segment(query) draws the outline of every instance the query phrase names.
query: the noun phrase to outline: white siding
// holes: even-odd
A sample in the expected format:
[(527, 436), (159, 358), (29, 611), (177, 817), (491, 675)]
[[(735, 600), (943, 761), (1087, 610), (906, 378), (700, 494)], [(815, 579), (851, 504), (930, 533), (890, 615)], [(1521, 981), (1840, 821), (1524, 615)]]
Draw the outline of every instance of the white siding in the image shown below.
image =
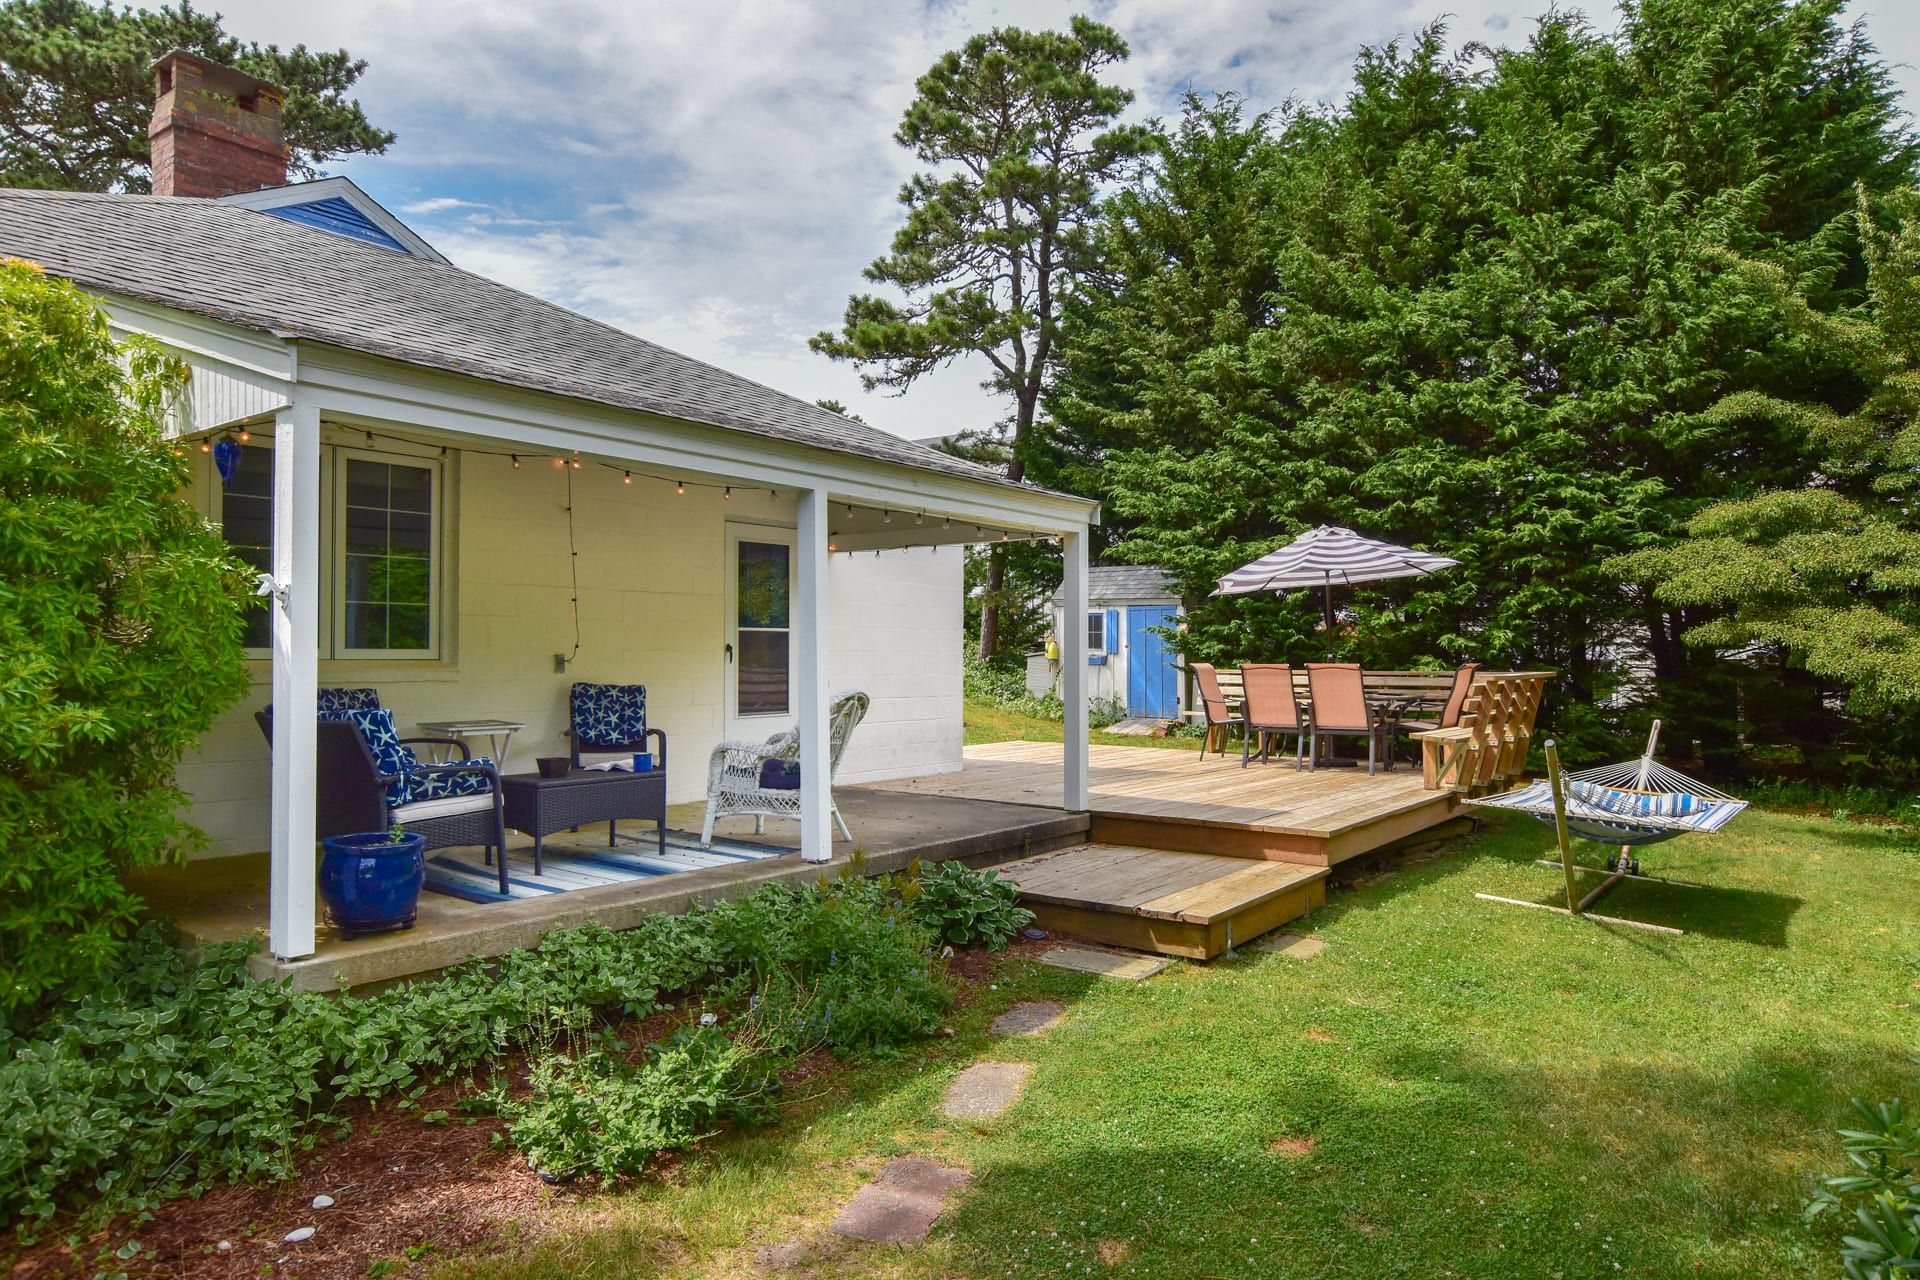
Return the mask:
[(868, 717), (851, 740), (838, 775), (841, 782), (869, 781), (960, 769), (962, 762), (963, 700), (961, 668), (963, 613), (963, 555), (960, 547), (833, 555), (830, 567), (833, 636), (831, 689), (862, 688), (874, 701)]

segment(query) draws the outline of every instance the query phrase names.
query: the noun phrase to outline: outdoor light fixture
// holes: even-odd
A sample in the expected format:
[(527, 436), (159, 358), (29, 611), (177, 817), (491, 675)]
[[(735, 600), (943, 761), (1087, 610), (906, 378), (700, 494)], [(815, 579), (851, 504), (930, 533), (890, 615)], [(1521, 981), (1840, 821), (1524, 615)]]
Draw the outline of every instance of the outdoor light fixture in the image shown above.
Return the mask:
[(623, 483), (629, 485), (631, 484), (632, 480), (631, 471), (623, 472)]
[(676, 482), (676, 492), (681, 495), (684, 495), (685, 491), (685, 485), (684, 481)]
[(725, 487), (723, 494), (723, 499), (731, 500), (731, 489), (730, 485)]
[(250, 442), (250, 433), (247, 429), (242, 428), (239, 433), (238, 438), (242, 444)]
[(516, 455), (510, 455), (512, 467), (515, 469), (520, 469), (521, 465), (520, 461)]

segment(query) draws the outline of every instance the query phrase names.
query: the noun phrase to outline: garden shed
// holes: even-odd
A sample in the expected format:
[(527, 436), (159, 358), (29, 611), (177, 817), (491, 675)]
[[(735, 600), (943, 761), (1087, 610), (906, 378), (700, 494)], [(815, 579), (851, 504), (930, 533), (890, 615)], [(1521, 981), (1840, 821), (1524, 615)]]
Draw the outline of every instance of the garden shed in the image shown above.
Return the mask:
[(1168, 572), (1151, 566), (1117, 565), (1091, 567), (1088, 572), (1088, 598), (1083, 620), (1068, 628), (1068, 611), (1063, 592), (1054, 593), (1054, 657), (1045, 652), (1029, 656), (1027, 676), (1028, 690), (1036, 696), (1060, 692), (1061, 658), (1069, 632), (1086, 638), (1086, 694), (1093, 703), (1111, 702), (1123, 706), (1129, 718), (1177, 719), (1187, 707), (1186, 682), (1182, 679), (1179, 658), (1162, 631), (1178, 627), (1185, 611)]

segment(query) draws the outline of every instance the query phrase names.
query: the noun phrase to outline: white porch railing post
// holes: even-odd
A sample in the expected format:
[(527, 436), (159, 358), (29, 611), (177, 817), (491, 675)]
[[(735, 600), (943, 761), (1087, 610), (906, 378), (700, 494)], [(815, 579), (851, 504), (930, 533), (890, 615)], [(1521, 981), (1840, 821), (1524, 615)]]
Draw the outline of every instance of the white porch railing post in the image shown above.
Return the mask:
[(289, 959), (311, 955), (315, 949), (316, 843), (315, 795), (317, 674), (320, 602), (320, 430), (317, 408), (297, 400), (276, 417), (272, 511), (273, 574), (278, 590), (272, 602), (272, 773), (270, 851), (269, 946), (274, 956)]
[(801, 855), (808, 862), (826, 862), (832, 857), (831, 784), (828, 713), (830, 704), (829, 680), (828, 496), (823, 490), (801, 490), (798, 500), (794, 633), (796, 644), (794, 675), (800, 743), (801, 817)]
[(1089, 721), (1087, 693), (1088, 633), (1088, 536), (1082, 530), (1062, 536), (1064, 616), (1061, 639), (1061, 695), (1064, 705), (1064, 750), (1063, 807), (1072, 813), (1088, 810), (1088, 739)]

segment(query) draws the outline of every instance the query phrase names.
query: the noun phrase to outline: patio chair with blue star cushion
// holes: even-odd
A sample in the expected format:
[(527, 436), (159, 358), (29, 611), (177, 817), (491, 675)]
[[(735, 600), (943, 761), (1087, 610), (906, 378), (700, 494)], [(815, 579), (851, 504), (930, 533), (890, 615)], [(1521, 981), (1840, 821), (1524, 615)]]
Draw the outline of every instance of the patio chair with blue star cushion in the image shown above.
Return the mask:
[(573, 683), (570, 693), (571, 761), (574, 768), (604, 767), (611, 764), (630, 765), (636, 755), (650, 753), (650, 742), (658, 746), (651, 752), (653, 769), (665, 770), (667, 759), (667, 745), (664, 731), (647, 726), (647, 686), (583, 683)]
[[(508, 891), (502, 800), (496, 765), (487, 757), (471, 758), (465, 743), (450, 738), (399, 738), (390, 712), (379, 707), (345, 706), (335, 699), (332, 709), (320, 713), (316, 727), (316, 833), (318, 837), (390, 830), (396, 824), (424, 838), (427, 850), (456, 846), (481, 846), (490, 864), (498, 851), (501, 893)], [(425, 745), (456, 754), (460, 759), (446, 764), (423, 763), (411, 748)], [(254, 716), (263, 733), (272, 741), (272, 707), (266, 707)]]

